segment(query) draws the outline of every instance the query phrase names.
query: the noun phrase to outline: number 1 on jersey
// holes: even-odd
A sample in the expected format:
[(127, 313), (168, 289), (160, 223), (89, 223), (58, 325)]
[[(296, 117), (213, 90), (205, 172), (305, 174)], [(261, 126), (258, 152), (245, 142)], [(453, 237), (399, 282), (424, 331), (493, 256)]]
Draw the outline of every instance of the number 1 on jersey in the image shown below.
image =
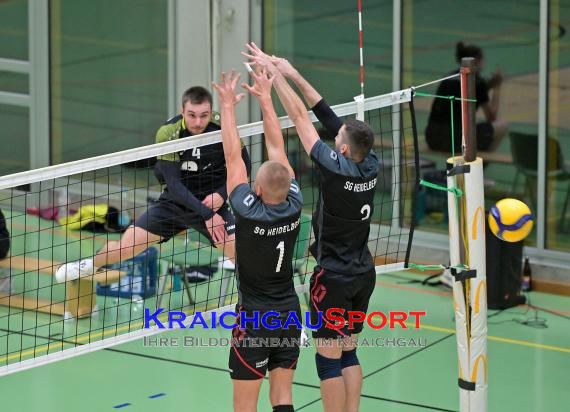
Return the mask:
[(280, 241), (276, 248), (277, 249), (279, 249), (279, 256), (275, 272), (280, 272), (283, 260), (285, 250), (284, 241)]

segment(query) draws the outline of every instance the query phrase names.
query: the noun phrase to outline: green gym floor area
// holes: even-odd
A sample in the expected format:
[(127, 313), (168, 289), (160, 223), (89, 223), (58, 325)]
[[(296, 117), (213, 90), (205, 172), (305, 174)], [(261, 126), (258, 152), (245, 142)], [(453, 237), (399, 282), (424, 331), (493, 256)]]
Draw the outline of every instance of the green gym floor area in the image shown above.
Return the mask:
[[(0, 378), (0, 394), (3, 410), (34, 411), (99, 411), (120, 409), (126, 411), (231, 410), (232, 400), (231, 380), (227, 371), (228, 347), (144, 347), (142, 339), (28, 370)], [(419, 329), (365, 329), (361, 338), (413, 339), (425, 346), (411, 347), (368, 347), (357, 350), (364, 372), (361, 411), (458, 411), (457, 355), (451, 293), (443, 287), (431, 287), (411, 282), (425, 277), (407, 272), (379, 275), (369, 311), (427, 311)], [(537, 312), (526, 305), (500, 312), (490, 310), (488, 324), (488, 383), (489, 411), (567, 411), (567, 373), (570, 368), (570, 337), (568, 333), (570, 298), (531, 292), (529, 296), (533, 305), (542, 309)], [(293, 392), (296, 410), (321, 411), (319, 383), (314, 364), (315, 348), (303, 348), (295, 376)], [(229, 337), (230, 331), (223, 329), (174, 330), (156, 336), (183, 340), (184, 336), (207, 339)], [(39, 316), (34, 312), (27, 312), (9, 327), (23, 345), (33, 345), (33, 337), (16, 333), (27, 322), (34, 322)], [(121, 309), (116, 311), (118, 324), (128, 325), (134, 322), (133, 309), (129, 300), (121, 299)], [(68, 330), (87, 330), (101, 319), (97, 318), (60, 322)], [(259, 402), (259, 411), (271, 410), (268, 399), (268, 382), (264, 382)], [(536, 317), (546, 323), (547, 328), (534, 328), (523, 323)], [(306, 311), (304, 296), (299, 297)], [(0, 308), (2, 314), (7, 313), (7, 308)]]

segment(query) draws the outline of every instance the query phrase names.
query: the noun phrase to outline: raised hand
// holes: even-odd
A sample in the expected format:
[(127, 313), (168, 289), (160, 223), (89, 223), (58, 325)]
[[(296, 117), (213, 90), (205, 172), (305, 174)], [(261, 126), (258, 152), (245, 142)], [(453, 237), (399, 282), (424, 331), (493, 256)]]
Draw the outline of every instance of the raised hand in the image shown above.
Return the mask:
[(219, 85), (212, 81), (212, 85), (217, 92), (221, 104), (234, 105), (238, 104), (245, 95), (244, 93), (236, 94), (236, 86), (238, 81), (241, 75), (233, 70), (229, 74), (229, 75), (224, 72), (221, 73), (221, 79)]
[(251, 62), (259, 67), (266, 68), (270, 73), (274, 74), (278, 71), (272, 62), (272, 58), (261, 50), (254, 42), (246, 43), (246, 47), (249, 51), (249, 53), (241, 52), (241, 54), (251, 60)]
[(290, 78), (294, 77), (297, 73), (297, 71), (291, 64), (287, 59), (275, 56), (271, 56), (270, 59), (271, 62), (283, 76)]
[(247, 83), (243, 83), (242, 86), (244, 88), (251, 94), (258, 99), (271, 98), (271, 90), (273, 82), (275, 76), (269, 76), (268, 72), (265, 68), (257, 69), (258, 70), (250, 72), (250, 74), (254, 80), (253, 86), (248, 85)]

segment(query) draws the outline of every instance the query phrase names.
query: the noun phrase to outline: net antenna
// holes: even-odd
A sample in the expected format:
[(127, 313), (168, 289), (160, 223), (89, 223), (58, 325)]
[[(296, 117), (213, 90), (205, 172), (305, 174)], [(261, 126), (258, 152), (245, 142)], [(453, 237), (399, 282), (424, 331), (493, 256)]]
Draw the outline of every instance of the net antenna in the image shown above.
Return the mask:
[(485, 252), (485, 221), (482, 159), (476, 156), (476, 104), (475, 97), (476, 67), (474, 58), (462, 58), (460, 72), (461, 90), (462, 138), (462, 155), (447, 159), (448, 209), (449, 215), (450, 249), (450, 261), (454, 280), (453, 292), (459, 372), (460, 412), (487, 412), (487, 375), (488, 371), (487, 348), (487, 294)]
[(360, 68), (360, 88), (361, 92), (360, 95), (355, 96), (354, 99), (357, 104), (357, 112), (356, 116), (357, 120), (364, 121), (364, 71), (363, 48), (363, 36), (362, 13), (362, 0), (358, 0), (358, 10), (359, 32), (359, 46)]

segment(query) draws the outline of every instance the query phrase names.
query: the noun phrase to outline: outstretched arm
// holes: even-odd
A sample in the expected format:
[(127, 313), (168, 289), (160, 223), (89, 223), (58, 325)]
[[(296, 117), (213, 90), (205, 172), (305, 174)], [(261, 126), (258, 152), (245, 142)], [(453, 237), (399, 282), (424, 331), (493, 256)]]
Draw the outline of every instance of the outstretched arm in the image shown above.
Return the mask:
[(284, 77), (279, 73), (277, 73), (274, 82), (275, 88), (280, 100), (288, 115), (295, 125), (298, 134), (302, 144), (307, 154), (310, 154), (313, 147), (320, 139), (318, 133), (310, 119), (303, 103)]
[(240, 76), (233, 71), (228, 75), (222, 72), (220, 84), (212, 83), (219, 97), (221, 112), (221, 130), (222, 140), (227, 171), (227, 191), (229, 195), (239, 185), (243, 183), (248, 183), (246, 168), (242, 156), (242, 151), (237, 126), (235, 111), (235, 105), (243, 98), (244, 94), (236, 95), (235, 89)]
[(316, 142), (320, 140), (318, 133), (310, 119), (303, 103), (301, 100), (282, 75), (279, 73), (275, 75), (274, 85), (280, 100), (288, 115), (295, 125), (298, 134), (306, 153), (310, 155), (312, 149)]
[(296, 70), (287, 59), (274, 56), (269, 56), (262, 51), (253, 43), (245, 45), (252, 54), (241, 53), (248, 57), (258, 64), (265, 65), (271, 62), (275, 67), (284, 77), (292, 80), (300, 90), (305, 100), (317, 118), (332, 136), (336, 136), (343, 124), (342, 120), (337, 116), (317, 90)]
[(304, 98), (305, 102), (312, 108), (324, 98), (321, 95), (300, 73), (287, 59), (274, 56), (270, 56), (270, 60), (284, 77), (292, 80), (299, 89)]
[(215, 214), (215, 211), (210, 207), (204, 204), (191, 193), (181, 181), (180, 172), (180, 166), (179, 162), (174, 162), (166, 160), (158, 160), (155, 166), (155, 170), (160, 176), (166, 185), (169, 194), (175, 199), (177, 203), (183, 205), (187, 208), (194, 211), (202, 216), (203, 219), (208, 220)]
[(320, 140), (319, 136), (310, 119), (302, 101), (288, 83), (284, 77), (262, 51), (253, 43), (248, 46), (253, 55), (247, 56), (253, 59), (256, 63), (266, 67), (275, 77), (273, 83), (280, 100), (288, 115), (295, 125), (302, 144), (309, 156), (315, 143)]
[(342, 120), (336, 115), (321, 95), (317, 91), (292, 65), (287, 59), (274, 56), (270, 56), (270, 60), (284, 77), (292, 80), (301, 92), (306, 102), (319, 120), (332, 136), (336, 136), (343, 124)]
[(294, 177), (294, 172), (290, 164), (286, 154), (285, 147), (280, 125), (272, 103), (271, 92), (274, 76), (270, 77), (265, 69), (261, 69), (256, 72), (251, 72), (251, 75), (254, 79), (254, 85), (250, 86), (245, 83), (242, 86), (249, 91), (249, 93), (256, 97), (262, 110), (265, 141), (269, 159), (280, 163), (288, 169), (291, 176)]

